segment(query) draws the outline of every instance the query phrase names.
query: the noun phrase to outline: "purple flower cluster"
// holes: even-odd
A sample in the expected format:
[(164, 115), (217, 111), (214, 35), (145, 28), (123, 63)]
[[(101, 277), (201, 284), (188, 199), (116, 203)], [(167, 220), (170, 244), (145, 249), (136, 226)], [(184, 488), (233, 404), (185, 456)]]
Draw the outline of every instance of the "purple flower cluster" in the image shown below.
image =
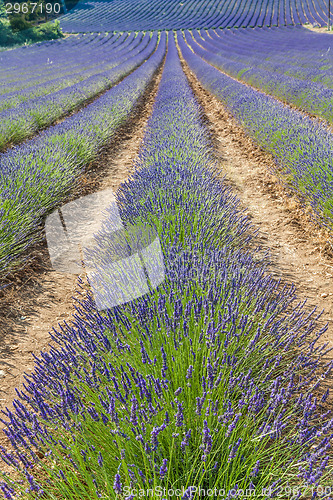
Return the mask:
[(167, 465), (168, 461), (167, 459), (163, 459), (163, 462), (160, 469), (160, 478), (163, 479), (164, 479), (165, 476), (167, 472)]
[(205, 462), (207, 459), (207, 455), (211, 452), (213, 444), (213, 442), (210, 430), (208, 426), (207, 420), (204, 420), (203, 437), (202, 444), (202, 448), (204, 453), (201, 459)]

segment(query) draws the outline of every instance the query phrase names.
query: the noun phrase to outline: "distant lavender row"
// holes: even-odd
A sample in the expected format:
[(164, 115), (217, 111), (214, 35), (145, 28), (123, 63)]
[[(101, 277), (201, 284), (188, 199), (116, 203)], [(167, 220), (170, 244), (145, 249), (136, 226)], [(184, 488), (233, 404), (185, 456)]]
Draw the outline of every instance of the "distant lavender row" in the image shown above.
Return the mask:
[(163, 58), (165, 50), (165, 34), (162, 34), (156, 52), (151, 55), (156, 46), (158, 35), (154, 33), (151, 40), (142, 53), (126, 62), (117, 69), (127, 72), (141, 64), (133, 73), (94, 102), (59, 124), (49, 128), (34, 139), (9, 150), (0, 156), (0, 276), (20, 261), (22, 252), (38, 238), (38, 228), (43, 217), (66, 196), (77, 180), (78, 176), (104, 143), (109, 140), (119, 126), (127, 119), (155, 73)]
[[(208, 30), (209, 38), (221, 43), (230, 49), (230, 56), (236, 55), (240, 61), (247, 62), (269, 70), (285, 72), (286, 68), (290, 75), (308, 79), (314, 78), (316, 74), (333, 77), (321, 66), (332, 65), (332, 56), (331, 49), (332, 39), (326, 31), (319, 33), (314, 32), (301, 26), (295, 27), (271, 27), (237, 30)], [(204, 37), (205, 31), (201, 29), (201, 33)], [(293, 73), (299, 71), (299, 76)]]
[(327, 32), (316, 33), (301, 26), (295, 27), (264, 28), (235, 30), (200, 30), (201, 37), (216, 45), (217, 50), (227, 51), (230, 58), (248, 65), (249, 68), (254, 67), (287, 75), (304, 80), (311, 80), (329, 87), (333, 86), (332, 68), (333, 64), (333, 56), (331, 52), (332, 38)]
[[(285, 74), (272, 72), (253, 66), (249, 63), (239, 62), (237, 56), (235, 57), (230, 48), (223, 47), (223, 44), (218, 44), (211, 40), (201, 38), (198, 32), (193, 31), (193, 39), (189, 32), (185, 32), (186, 41), (193, 50), (197, 54), (209, 63), (228, 74), (265, 92), (278, 98), (287, 103), (293, 104), (300, 109), (311, 114), (317, 115), (331, 123), (333, 122), (333, 89), (329, 89), (319, 83), (306, 81), (291, 77)], [(251, 36), (248, 43), (251, 45), (253, 53), (255, 53), (255, 46), (251, 41)], [(288, 53), (284, 55), (288, 60)], [(237, 35), (235, 41), (237, 45)]]
[[(88, 67), (98, 62), (91, 57), (94, 53), (96, 58), (97, 49), (102, 50), (104, 43), (115, 44), (114, 47), (123, 42), (128, 38), (128, 34), (119, 35), (100, 35), (96, 34), (88, 35), (74, 35), (63, 39), (35, 44), (30, 46), (25, 46), (12, 50), (1, 52), (0, 57), (0, 94), (22, 89), (32, 84), (36, 84), (40, 79), (45, 78), (45, 81), (64, 74), (74, 72), (77, 67), (82, 68), (86, 63)], [(59, 75), (60, 70), (64, 72)]]
[(191, 69), (205, 88), (211, 92), (226, 105), (228, 109), (247, 132), (254, 139), (274, 156), (277, 166), (276, 172), (282, 179), (290, 185), (301, 198), (310, 204), (322, 223), (333, 228), (333, 134), (318, 122), (309, 118), (300, 112), (294, 111), (284, 105), (275, 99), (257, 91), (227, 76), (211, 66), (191, 51), (185, 42), (182, 34), (178, 32), (178, 42), (185, 59)]
[[(26, 377), (25, 388), (14, 403), (14, 410), (7, 412), (6, 433), (16, 451), (8, 453), (2, 448), (3, 459), (18, 470), (21, 465), (22, 486), (9, 480), (0, 487), (8, 500), (21, 490), (26, 498), (89, 500), (118, 498), (133, 499), (131, 490), (180, 489), (175, 498), (199, 500), (203, 495), (189, 488), (219, 489), (221, 498), (245, 498), (241, 491), (269, 491), (266, 498), (281, 495), (289, 485), (309, 494), (326, 478), (333, 421), (323, 405), (329, 394), (320, 387), (318, 366), (326, 347), (316, 347), (316, 342), (325, 329), (316, 332), (314, 312), (310, 315), (294, 304), (295, 296), (292, 288), (283, 287), (264, 272), (266, 267), (245, 250), (252, 237), (249, 221), (228, 188), (215, 178), (207, 132), (201, 120), (199, 107), (181, 68), (174, 42), (170, 37), (165, 69), (134, 174), (118, 191), (118, 200), (124, 225), (154, 226), (162, 243), (167, 278), (159, 287), (140, 298), (99, 313), (91, 297), (82, 300), (73, 325), (65, 325), (52, 334), (57, 346), (36, 359), (36, 370)], [(104, 256), (113, 255), (112, 240), (100, 234), (98, 251)]]
[(36, 97), (51, 93), (74, 84), (96, 74), (101, 73), (107, 69), (112, 67), (112, 63), (116, 56), (120, 57), (139, 44), (142, 34), (137, 36), (133, 35), (121, 37), (100, 37), (100, 43), (91, 43), (88, 51), (79, 45), (74, 49), (70, 43), (64, 47), (57, 47), (61, 52), (62, 58), (54, 61), (50, 55), (46, 56), (36, 51), (26, 55), (25, 60), (20, 62), (19, 68), (11, 71), (7, 69), (6, 76), (2, 81), (2, 93), (0, 93), (0, 111), (11, 108)]
[[(78, 83), (81, 84), (75, 88), (84, 90), (86, 83), (81, 83), (94, 76), (100, 75), (113, 68), (135, 54), (142, 50), (142, 46), (138, 47), (144, 34), (140, 33), (136, 36), (135, 32), (121, 43), (112, 43), (113, 41), (94, 45), (94, 50), (85, 53), (84, 57), (75, 57), (75, 65), (71, 55), (70, 57), (65, 50), (63, 54), (64, 60), (64, 64), (57, 71), (53, 66), (53, 61), (48, 58), (48, 66), (52, 61), (52, 74), (47, 70), (47, 81), (45, 77), (45, 72), (41, 74), (39, 78), (35, 79), (35, 86), (31, 80), (27, 86), (26, 75), (20, 76), (20, 81), (23, 87), (22, 90), (18, 88), (0, 95), (0, 111), (13, 108), (24, 102), (25, 106), (20, 106), (17, 110), (18, 116), (21, 109), (26, 110), (30, 107), (34, 108), (39, 102), (36, 98), (47, 94), (47, 100), (55, 98), (54, 93), (66, 89), (64, 93), (71, 92), (70, 87)], [(0, 118), (5, 119), (6, 114), (0, 113)], [(28, 65), (32, 60), (27, 58), (26, 62)], [(70, 65), (70, 72), (66, 69), (66, 65)], [(6, 83), (12, 89), (12, 83)], [(32, 61), (36, 61), (36, 56), (35, 54)], [(80, 56), (75, 51), (74, 56)], [(79, 53), (83, 53), (82, 48)], [(53, 74), (55, 78), (50, 78)], [(95, 61), (98, 57), (98, 63)]]
[(11, 144), (17, 143), (30, 136), (38, 130), (47, 126), (84, 103), (88, 99), (110, 88), (122, 78), (139, 66), (152, 52), (156, 46), (157, 34), (150, 41), (151, 33), (139, 34), (133, 41), (133, 50), (130, 45), (125, 49), (111, 54), (105, 64), (100, 67), (102, 71), (74, 84), (53, 93), (27, 101), (14, 108), (0, 113), (0, 150)]
[(80, 0), (75, 9), (60, 18), (62, 29), (67, 32), (95, 32), (112, 30), (119, 31), (162, 29), (191, 29), (196, 28), (274, 26), (294, 25), (308, 23), (316, 23), (322, 26), (327, 25), (327, 8), (324, 0), (310, 0), (306, 3), (302, 0), (288, 0), (283, 2), (279, 0), (230, 0), (223, 2), (216, 0), (147, 0), (115, 0), (111, 2), (95, 0)]

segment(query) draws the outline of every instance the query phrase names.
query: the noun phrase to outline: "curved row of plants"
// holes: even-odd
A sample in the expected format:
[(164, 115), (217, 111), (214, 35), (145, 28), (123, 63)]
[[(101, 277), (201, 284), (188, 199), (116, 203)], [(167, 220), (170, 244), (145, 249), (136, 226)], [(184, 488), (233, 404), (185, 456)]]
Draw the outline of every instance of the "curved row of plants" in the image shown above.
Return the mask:
[[(233, 54), (230, 48), (223, 48), (223, 43), (205, 40), (196, 31), (192, 31), (193, 39), (188, 31), (185, 35), (187, 41), (192, 50), (207, 62), (229, 75), (283, 101), (294, 105), (301, 110), (320, 117), (333, 124), (333, 90), (317, 82), (304, 81), (282, 73), (278, 73), (259, 68), (258, 66), (240, 61)], [(237, 35), (235, 35), (233, 44), (237, 47)], [(255, 52), (255, 45), (252, 43), (252, 51)], [(251, 45), (251, 39), (247, 42)], [(325, 47), (325, 40), (322, 45)], [(286, 52), (286, 61), (288, 56)]]
[(249, 0), (245, 1), (229, 0), (222, 3), (217, 0), (184, 0), (180, 3), (179, 0), (160, 1), (143, 0), (139, 3), (133, 0), (115, 0), (111, 2), (102, 2), (96, 1), (82, 2), (74, 9), (60, 18), (61, 26), (65, 32), (96, 32), (113, 30), (122, 31), (161, 29), (165, 30), (180, 29), (211, 28), (219, 27), (224, 28), (236, 28), (261, 26), (273, 26), (296, 25), (310, 23), (316, 23), (323, 27), (327, 25), (327, 12), (326, 8), (321, 0), (310, 0), (306, 3), (302, 0), (290, 0), (283, 2), (279, 0)]
[(327, 33), (315, 33), (299, 25), (298, 27), (261, 28), (232, 31), (228, 30), (218, 30), (200, 31), (201, 36), (206, 40), (221, 44), (233, 59), (248, 64), (249, 68), (254, 66), (264, 70), (285, 74), (298, 79), (318, 82), (329, 88), (333, 88), (332, 63), (330, 49), (331, 39)]
[(122, 70), (125, 74), (138, 66), (140, 67), (95, 101), (59, 124), (49, 128), (34, 139), (9, 150), (0, 156), (0, 276), (2, 276), (20, 262), (23, 253), (40, 236), (40, 223), (47, 213), (63, 201), (77, 181), (79, 175), (92, 160), (103, 145), (107, 142), (130, 115), (147, 88), (163, 59), (165, 52), (166, 34), (162, 33), (160, 37), (155, 33), (145, 49), (135, 57), (126, 61), (114, 70), (118, 79)]
[(277, 166), (275, 173), (287, 184), (302, 201), (311, 206), (318, 221), (325, 226), (332, 230), (333, 222), (333, 134), (324, 126), (317, 121), (308, 117), (300, 112), (291, 109), (279, 101), (248, 86), (243, 84), (221, 72), (206, 62), (190, 49), (184, 40), (183, 36), (179, 31), (178, 41), (183, 55), (190, 68), (204, 87), (225, 104), (227, 108), (249, 135), (253, 138), (265, 149), (273, 155)]
[[(129, 40), (129, 37), (110, 36), (100, 35), (87, 45), (83, 40), (79, 41), (74, 36), (66, 39), (66, 43), (49, 46), (30, 47), (19, 54), (15, 53), (5, 61), (6, 67), (6, 74), (0, 73), (0, 110), (9, 109), (29, 100), (61, 89), (74, 84), (88, 77), (101, 72), (100, 67), (104, 65), (105, 59), (126, 47), (125, 39)], [(99, 61), (96, 60), (99, 55)]]
[[(51, 334), (57, 346), (37, 358), (35, 371), (26, 377), (25, 390), (19, 393), (13, 411), (7, 410), (6, 433), (14, 447), (12, 453), (2, 449), (2, 458), (20, 472), (24, 484), (16, 484), (7, 478), (1, 485), (5, 498), (11, 499), (21, 492), (24, 498), (41, 498), (58, 500), (133, 499), (149, 489), (151, 497), (197, 499), (203, 494), (194, 488), (218, 489), (219, 498), (242, 497), (241, 491), (256, 491), (256, 498), (270, 498), (293, 487), (301, 494), (316, 496), (315, 486), (325, 484), (333, 424), (332, 415), (324, 408), (328, 393), (320, 389), (321, 363), (326, 347), (316, 345), (325, 329), (317, 330), (315, 312), (309, 314), (297, 302), (293, 287), (283, 287), (269, 275), (258, 254), (249, 248), (253, 235), (249, 222), (232, 193), (216, 176), (207, 131), (201, 119), (201, 111), (182, 70), (174, 40), (170, 38), (164, 71), (134, 174), (120, 188), (116, 196), (125, 227), (155, 228), (160, 240), (165, 266), (165, 281), (142, 297), (102, 312), (97, 310), (92, 295), (81, 299), (73, 326), (66, 325)], [(107, 256), (113, 254), (112, 239), (102, 237), (106, 227), (98, 237), (96, 251), (108, 262)], [(331, 364), (325, 367), (323, 377), (331, 371)]]
[(61, 89), (27, 101), (14, 108), (6, 110), (0, 113), (0, 150), (11, 144), (20, 142), (43, 128), (48, 126), (98, 94), (109, 89), (136, 68), (141, 65), (147, 57), (146, 47), (148, 47), (148, 56), (154, 51), (156, 46), (157, 34), (148, 33), (144, 35), (141, 33), (136, 36), (130, 45), (119, 51), (109, 54), (105, 62), (101, 64), (98, 72), (74, 84)]
[(46, 42), (29, 46), (24, 46), (3, 52), (1, 56), (4, 64), (0, 69), (1, 96), (4, 94), (22, 90), (39, 82), (47, 84), (49, 80), (59, 76), (67, 75), (83, 67), (85, 60), (88, 67), (96, 66), (98, 64), (96, 60), (92, 62), (93, 54), (96, 58), (96, 48), (100, 49), (102, 43), (107, 42), (116, 47), (128, 40), (128, 33), (119, 36), (113, 35), (108, 36), (97, 34), (89, 34), (74, 35), (61, 40)]

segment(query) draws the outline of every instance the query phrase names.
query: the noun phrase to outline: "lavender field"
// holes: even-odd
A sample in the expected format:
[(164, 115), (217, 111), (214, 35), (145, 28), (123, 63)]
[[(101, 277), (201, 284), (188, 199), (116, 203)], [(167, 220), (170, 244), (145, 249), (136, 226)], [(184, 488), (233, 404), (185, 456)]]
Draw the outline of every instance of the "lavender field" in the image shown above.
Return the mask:
[[(0, 51), (0, 433), (0, 489), (3, 498), (70, 500), (155, 498), (165, 499), (236, 498), (333, 499), (332, 434), (333, 274), (332, 234), (333, 222), (333, 36), (327, 29), (327, 5), (321, 1), (187, 1), (158, 2), (82, 1), (61, 19), (65, 38)], [(282, 250), (275, 259), (275, 241)]]
[(61, 25), (67, 32), (105, 31), (112, 30), (120, 31), (125, 30), (148, 30), (153, 26), (157, 29), (163, 29), (228, 28), (298, 25), (315, 23), (321, 26), (327, 25), (328, 4), (323, 0), (289, 0), (285, 2), (278, 0), (244, 0), (234, 1), (208, 0), (202, 1), (198, 0), (186, 1), (172, 0), (168, 2), (143, 0), (139, 2), (133, 2), (133, 0), (114, 0), (110, 2), (101, 0), (92, 1), (80, 0), (76, 7), (62, 18)]

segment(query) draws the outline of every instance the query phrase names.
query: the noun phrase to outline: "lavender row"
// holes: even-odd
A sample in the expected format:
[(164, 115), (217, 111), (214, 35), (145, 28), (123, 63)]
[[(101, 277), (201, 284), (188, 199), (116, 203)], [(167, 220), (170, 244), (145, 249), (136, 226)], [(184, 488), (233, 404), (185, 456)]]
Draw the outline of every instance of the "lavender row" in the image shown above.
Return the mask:
[(193, 39), (189, 32), (185, 32), (185, 38), (188, 44), (194, 51), (197, 54), (210, 64), (231, 76), (283, 101), (287, 103), (293, 104), (301, 110), (320, 117), (331, 123), (333, 122), (333, 90), (326, 87), (318, 83), (300, 80), (284, 74), (272, 72), (241, 62), (230, 52), (230, 48), (227, 50), (220, 45), (218, 53), (216, 44), (201, 38), (198, 32), (193, 32)]
[(128, 34), (124, 33), (121, 37), (100, 35), (95, 34), (91, 35), (73, 35), (65, 39), (40, 43), (29, 46), (25, 46), (12, 50), (1, 52), (0, 82), (0, 92), (1, 94), (29, 87), (45, 77), (45, 83), (51, 78), (58, 75), (61, 69), (64, 73), (74, 71), (78, 67), (82, 67), (85, 63), (88, 65), (96, 62), (91, 56), (96, 53), (96, 49), (100, 49), (104, 46), (104, 41), (108, 41), (116, 46), (128, 39)]
[(318, 220), (327, 227), (332, 227), (333, 217), (333, 180), (332, 176), (333, 166), (333, 136), (331, 132), (318, 122), (297, 111), (292, 110), (273, 98), (259, 92), (227, 76), (208, 64), (189, 49), (180, 33), (177, 38), (183, 54), (189, 66), (206, 89), (210, 91), (225, 104), (227, 108), (251, 137), (274, 156), (276, 164), (276, 174), (293, 189), (303, 202), (310, 204)]
[[(329, 391), (319, 393), (318, 368), (326, 346), (315, 347), (325, 328), (316, 332), (316, 312), (306, 313), (296, 299), (293, 288), (282, 287), (267, 274), (264, 264), (248, 250), (252, 235), (249, 222), (230, 190), (217, 179), (206, 129), (201, 120), (201, 111), (182, 70), (174, 41), (170, 38), (164, 72), (133, 176), (118, 191), (118, 202), (124, 224), (155, 227), (161, 241), (166, 271), (165, 281), (147, 295), (99, 313), (91, 296), (81, 300), (73, 326), (65, 325), (52, 333), (56, 346), (36, 359), (35, 371), (27, 376), (24, 391), (19, 392), (12, 411), (7, 410), (6, 432), (15, 450), (9, 453), (2, 448), (2, 458), (20, 472), (24, 485), (16, 484), (8, 478), (1, 486), (5, 497), (12, 500), (21, 490), (27, 498), (63, 498), (67, 500), (109, 498), (133, 499), (139, 490), (151, 491), (178, 490), (177, 499), (200, 499), (199, 489), (218, 489), (221, 498), (243, 497), (241, 491), (268, 491), (272, 497), (292, 487), (309, 494), (327, 476), (328, 450), (332, 436), (333, 419), (323, 406)], [(112, 240), (100, 233), (96, 252), (105, 258), (112, 255)]]
[(15, 108), (0, 113), (0, 150), (10, 145), (20, 142), (85, 103), (85, 101), (110, 88), (141, 64), (147, 56), (146, 46), (150, 56), (156, 45), (156, 34), (150, 41), (151, 33), (143, 35), (138, 35), (138, 46), (131, 50), (120, 51), (100, 68), (102, 71), (74, 84), (44, 96), (35, 98), (21, 104)]
[(176, 0), (143, 0), (139, 3), (133, 0), (115, 0), (111, 2), (81, 0), (75, 9), (60, 18), (62, 28), (67, 32), (95, 32), (112, 30), (121, 31), (160, 29), (172, 30), (176, 29), (245, 27), (264, 26), (279, 26), (315, 23), (321, 26), (327, 25), (327, 10), (324, 0), (310, 0), (306, 3), (302, 0), (288, 0), (284, 2), (280, 0), (229, 0), (222, 3), (217, 0), (184, 0), (180, 2)]
[(330, 49), (331, 45), (330, 35), (326, 33), (315, 33), (300, 26), (293, 28), (289, 27), (281, 28), (266, 28), (250, 30), (216, 30), (200, 31), (202, 37), (212, 43), (216, 44), (217, 51), (221, 49), (227, 50), (229, 57), (243, 63), (247, 64), (249, 69), (253, 66), (266, 70), (285, 74), (292, 77), (320, 83), (332, 89), (333, 84), (332, 75), (333, 56)]
[[(42, 54), (34, 52), (26, 55), (25, 60), (21, 62), (21, 68), (29, 69), (28, 75), (35, 75), (29, 79), (26, 72), (7, 71), (8, 82), (3, 80), (3, 91), (0, 95), (0, 111), (14, 107), (23, 102), (67, 87), (112, 67), (112, 61), (117, 58), (121, 59), (121, 54), (126, 55), (128, 50), (133, 50), (139, 43), (143, 35), (134, 33), (121, 41), (120, 37), (116, 42), (116, 37), (107, 37), (101, 36), (99, 42), (91, 44), (89, 50), (84, 51), (79, 46), (74, 50), (71, 45), (62, 48), (58, 47), (61, 52), (61, 58), (52, 59), (51, 53), (41, 61)], [(38, 61), (40, 71), (34, 71), (33, 65)], [(18, 79), (13, 82), (13, 78)]]
[[(20, 49), (9, 51), (13, 53), (10, 58), (4, 64), (6, 68), (6, 78), (2, 79), (0, 85), (2, 91), (0, 95), (0, 110), (11, 108), (36, 97), (51, 93), (79, 82), (113, 67), (123, 61), (128, 55), (128, 51), (135, 49), (142, 39), (143, 34), (124, 34), (120, 36), (101, 35), (92, 40), (74, 44), (73, 39), (61, 46), (53, 47), (54, 51), (41, 45), (24, 54)], [(11, 70), (7, 67), (13, 59), (18, 61), (18, 67)], [(22, 52), (18, 57), (16, 52)]]
[(7, 151), (0, 156), (0, 196), (1, 200), (0, 213), (0, 274), (2, 275), (11, 268), (20, 260), (22, 252), (34, 242), (38, 236), (38, 228), (43, 217), (65, 197), (86, 165), (93, 159), (102, 145), (110, 139), (117, 129), (128, 117), (135, 107), (136, 103), (145, 90), (163, 57), (165, 49), (165, 34), (162, 34), (155, 53), (151, 55), (157, 44), (158, 36), (155, 32), (147, 47), (135, 58), (129, 60), (118, 68), (128, 71), (138, 66), (136, 70), (97, 100), (61, 123), (49, 128), (34, 139)]

